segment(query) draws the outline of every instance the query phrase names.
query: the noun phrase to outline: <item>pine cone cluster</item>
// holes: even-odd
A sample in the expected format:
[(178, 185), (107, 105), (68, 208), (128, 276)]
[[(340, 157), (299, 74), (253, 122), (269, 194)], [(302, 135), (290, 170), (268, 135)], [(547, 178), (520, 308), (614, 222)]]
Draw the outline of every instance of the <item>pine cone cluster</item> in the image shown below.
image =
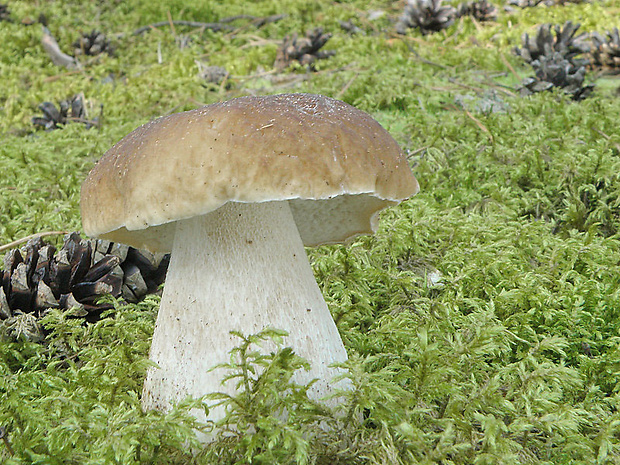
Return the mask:
[(584, 60), (576, 61), (578, 55), (588, 52), (590, 48), (585, 40), (586, 34), (584, 33), (576, 35), (577, 30), (580, 28), (580, 24), (567, 21), (562, 28), (558, 25), (544, 24), (539, 27), (535, 37), (531, 38), (526, 32), (522, 37), (523, 48), (516, 47), (514, 51), (517, 55), (522, 57), (526, 62), (531, 63), (544, 55), (549, 56), (554, 52), (559, 52), (563, 57), (577, 65), (583, 65), (588, 61)]
[(137, 302), (147, 294), (155, 291), (164, 280), (170, 255), (155, 255), (126, 246), (99, 240), (93, 241), (82, 239), (78, 233), (71, 233), (66, 236), (60, 250), (38, 238), (30, 241), (23, 248), (10, 250), (4, 257), (4, 268), (0, 272), (1, 281), (0, 292), (0, 319), (10, 335), (15, 338), (24, 337), (28, 340), (38, 340), (43, 336), (37, 322), (50, 308), (73, 309), (73, 315), (91, 322), (99, 320), (103, 311), (111, 308), (110, 304), (98, 302), (104, 294), (122, 298), (128, 302)]
[(201, 79), (207, 83), (218, 85), (222, 83), (229, 75), (228, 71), (223, 67), (211, 65), (207, 65), (199, 61), (195, 61), (199, 69), (198, 75)]
[(594, 85), (584, 85), (586, 69), (584, 66), (577, 66), (567, 59), (559, 52), (554, 52), (550, 55), (543, 55), (531, 63), (537, 76), (525, 79), (520, 90), (521, 95), (529, 95), (533, 93), (545, 91), (549, 90), (555, 87), (561, 88), (572, 97), (573, 100), (581, 100), (587, 97), (593, 90)]
[(457, 8), (456, 17), (471, 16), (478, 21), (482, 22), (491, 21), (495, 21), (497, 18), (498, 10), (492, 3), (487, 0), (473, 0), (475, 1), (462, 3)]
[(396, 24), (396, 31), (400, 34), (405, 34), (408, 28), (416, 28), (420, 30), (422, 34), (427, 34), (439, 31), (448, 27), (454, 23), (456, 16), (456, 9), (450, 6), (442, 6), (442, 0), (408, 0), (403, 13)]
[(84, 55), (91, 56), (95, 56), (105, 52), (111, 55), (114, 50), (110, 42), (104, 34), (96, 30), (94, 30), (88, 33), (83, 33), (81, 37), (73, 43), (74, 53), (75, 56)]
[(561, 88), (575, 100), (580, 100), (587, 97), (592, 91), (593, 85), (584, 85), (588, 59), (581, 56), (591, 49), (585, 40), (586, 34), (575, 35), (581, 25), (567, 21), (563, 27), (546, 24), (540, 26), (534, 38), (525, 33), (522, 39), (523, 47), (514, 49), (515, 53), (520, 56), (531, 65), (535, 73), (535, 77), (529, 77), (524, 80), (520, 89), (521, 95), (529, 95), (533, 93), (549, 90), (555, 87)]
[(612, 30), (603, 35), (596, 32), (590, 34), (592, 45), (590, 52), (590, 67), (595, 68), (599, 68), (605, 71), (610, 72), (615, 74), (620, 73), (620, 35), (618, 27)]
[(293, 61), (297, 61), (312, 70), (316, 60), (328, 58), (335, 55), (336, 51), (322, 51), (320, 50), (333, 35), (329, 33), (324, 33), (322, 28), (316, 28), (306, 32), (305, 36), (299, 37), (297, 33), (285, 37), (281, 46), (277, 52), (276, 59), (274, 65), (276, 69), (281, 70), (286, 69)]
[(82, 95), (77, 95), (65, 100), (61, 101), (59, 107), (50, 102), (44, 102), (38, 107), (44, 114), (41, 116), (37, 116), (32, 118), (33, 125), (48, 131), (56, 129), (70, 122), (79, 122), (84, 123), (87, 129), (92, 127), (98, 125), (98, 117), (91, 120), (87, 119), (87, 116)]

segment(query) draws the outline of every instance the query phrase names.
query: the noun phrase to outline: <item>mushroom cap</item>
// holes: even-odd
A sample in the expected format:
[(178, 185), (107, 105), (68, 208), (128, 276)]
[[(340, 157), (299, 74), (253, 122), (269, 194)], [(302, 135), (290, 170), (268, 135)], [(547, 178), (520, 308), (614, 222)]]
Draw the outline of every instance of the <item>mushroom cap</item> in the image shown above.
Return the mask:
[(264, 97), (247, 96), (156, 119), (136, 129), (107, 151), (91, 171), (82, 186), (81, 205), (83, 227), (86, 234), (155, 251), (171, 251), (176, 221), (211, 212), (228, 202), (246, 203), (288, 200), (304, 244), (309, 246), (343, 241), (360, 234), (374, 232), (377, 212), (417, 193), (419, 188), (405, 156), (394, 139), (369, 115), (343, 102), (320, 95), (306, 94), (284, 94)]

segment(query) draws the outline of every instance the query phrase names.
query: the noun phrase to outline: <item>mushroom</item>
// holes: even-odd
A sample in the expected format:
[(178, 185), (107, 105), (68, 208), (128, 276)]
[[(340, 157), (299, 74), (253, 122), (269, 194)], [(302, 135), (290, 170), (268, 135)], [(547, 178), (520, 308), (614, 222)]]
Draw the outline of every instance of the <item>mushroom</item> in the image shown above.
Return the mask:
[[(331, 365), (347, 360), (347, 353), (314, 276), (303, 246), (342, 242), (374, 231), (379, 211), (417, 193), (419, 187), (405, 157), (394, 139), (369, 115), (345, 103), (321, 95), (285, 94), (265, 97), (243, 97), (160, 118), (135, 129), (102, 156), (82, 186), (81, 208), (84, 231), (89, 235), (157, 252), (172, 252), (149, 356), (158, 366), (148, 371), (142, 396), (143, 408), (165, 410), (186, 396), (199, 397), (212, 392), (235, 393), (233, 382), (222, 385), (223, 372), (212, 367), (229, 361), (229, 353), (239, 342), (229, 331), (236, 330), (249, 335), (269, 327), (287, 330), (286, 344), (311, 363), (310, 371), (297, 374), (296, 381), (304, 383), (316, 378), (309, 395), (318, 399), (334, 391), (333, 377), (342, 372)], [(217, 420), (224, 415), (223, 409), (210, 411), (209, 419)]]

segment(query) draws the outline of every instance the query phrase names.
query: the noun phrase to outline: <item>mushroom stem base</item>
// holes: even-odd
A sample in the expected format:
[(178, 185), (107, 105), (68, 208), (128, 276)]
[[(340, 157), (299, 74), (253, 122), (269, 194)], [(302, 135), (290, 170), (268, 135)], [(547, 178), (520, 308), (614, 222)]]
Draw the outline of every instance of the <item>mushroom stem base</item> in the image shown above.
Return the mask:
[[(318, 378), (309, 395), (320, 399), (334, 389), (333, 377), (343, 372), (329, 365), (347, 360), (347, 355), (338, 331), (316, 282), (288, 204), (284, 201), (249, 204), (231, 202), (206, 215), (181, 221), (177, 225), (171, 258), (149, 357), (159, 366), (148, 371), (142, 399), (144, 409), (167, 410), (171, 404), (187, 396), (199, 397), (212, 392), (235, 393), (234, 381), (223, 385), (224, 369), (210, 370), (216, 365), (229, 362), (231, 350), (241, 342), (229, 332), (235, 329), (245, 334), (255, 334), (268, 327), (286, 330), (289, 334), (284, 343), (311, 363), (311, 371), (297, 373), (295, 381), (302, 383)], [(222, 408), (210, 411), (209, 419), (217, 421), (225, 415)], [(346, 381), (341, 381), (339, 387), (346, 387)]]

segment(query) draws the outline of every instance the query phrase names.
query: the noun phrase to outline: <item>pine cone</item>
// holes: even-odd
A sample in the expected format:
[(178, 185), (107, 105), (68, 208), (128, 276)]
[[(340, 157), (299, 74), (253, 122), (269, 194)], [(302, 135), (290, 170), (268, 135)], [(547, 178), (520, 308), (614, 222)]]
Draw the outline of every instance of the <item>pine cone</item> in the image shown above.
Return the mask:
[(544, 55), (531, 63), (536, 73), (536, 77), (526, 78), (520, 90), (521, 95), (527, 95), (548, 90), (557, 87), (562, 88), (566, 93), (570, 94), (573, 100), (581, 100), (587, 97), (593, 91), (593, 85), (584, 86), (585, 74), (586, 71), (585, 66), (577, 66), (558, 51), (548, 55)]
[[(580, 26), (579, 22), (575, 24), (568, 20), (563, 27), (557, 25), (545, 24), (541, 25), (538, 29), (535, 38), (531, 39), (527, 33), (522, 36), (523, 49), (516, 47), (513, 52), (522, 57), (528, 64), (544, 56), (550, 56), (556, 52), (560, 54), (575, 65), (579, 67), (587, 64), (587, 60), (577, 58), (578, 55), (589, 52), (590, 47), (584, 40), (586, 33), (575, 35)], [(552, 26), (555, 34), (552, 33)]]
[(228, 77), (229, 73), (225, 68), (219, 66), (207, 65), (201, 62), (196, 60), (196, 64), (198, 65), (199, 71), (198, 73), (199, 77), (207, 83), (218, 85)]
[(498, 10), (494, 5), (487, 0), (475, 0), (472, 2), (468, 2), (462, 3), (458, 6), (456, 15), (457, 17), (470, 16), (481, 22), (490, 21), (495, 21), (497, 18)]
[(74, 53), (75, 56), (82, 55), (95, 56), (105, 52), (111, 55), (115, 51), (105, 35), (97, 30), (94, 30), (89, 33), (82, 33), (81, 37), (73, 43)]
[(418, 28), (424, 34), (436, 32), (448, 27), (453, 24), (456, 16), (456, 9), (450, 6), (441, 6), (442, 0), (408, 0), (405, 9), (396, 26), (396, 31), (400, 34), (405, 34), (408, 28)]
[(0, 4), (0, 23), (1, 21), (5, 21), (9, 22), (13, 20), (11, 18), (10, 15), (10, 11), (7, 4)]
[(277, 52), (276, 59), (274, 65), (278, 70), (282, 70), (286, 68), (295, 60), (311, 69), (314, 69), (313, 65), (316, 60), (330, 57), (335, 55), (335, 51), (319, 51), (333, 35), (329, 33), (324, 33), (322, 28), (315, 28), (314, 30), (308, 31), (304, 37), (299, 38), (297, 33), (285, 37), (281, 46)]
[(601, 68), (606, 71), (615, 74), (620, 73), (620, 35), (618, 27), (612, 30), (607, 32), (605, 36), (595, 32), (590, 35), (593, 46), (590, 52), (590, 66), (593, 68)]
[(75, 95), (69, 99), (61, 101), (58, 109), (52, 102), (43, 102), (38, 108), (43, 112), (43, 116), (32, 117), (32, 122), (34, 126), (43, 128), (47, 131), (57, 129), (72, 121), (80, 122), (84, 123), (87, 129), (89, 129), (98, 124), (98, 117), (91, 120), (87, 119), (82, 95)]
[(121, 296), (125, 301), (133, 303), (140, 301), (147, 294), (156, 292), (164, 281), (170, 258), (170, 254), (156, 254), (143, 250), (138, 250), (132, 247), (103, 240), (96, 240), (92, 260), (95, 263), (110, 255), (116, 256), (120, 259), (123, 281)]
[(136, 303), (148, 293), (155, 292), (160, 284), (164, 281), (170, 255), (155, 255), (128, 247), (104, 241), (91, 241), (81, 238), (77, 232), (66, 235), (62, 248), (58, 252), (53, 245), (46, 244), (39, 238), (29, 241), (25, 248), (8, 251), (4, 258), (4, 270), (0, 270), (1, 283), (0, 290), (0, 320), (5, 320), (3, 325), (14, 338), (24, 337), (28, 340), (36, 340), (41, 333), (33, 324), (51, 308), (74, 309), (73, 315), (91, 322), (99, 320), (103, 311), (111, 308), (110, 304), (98, 302), (102, 296), (109, 295)]

